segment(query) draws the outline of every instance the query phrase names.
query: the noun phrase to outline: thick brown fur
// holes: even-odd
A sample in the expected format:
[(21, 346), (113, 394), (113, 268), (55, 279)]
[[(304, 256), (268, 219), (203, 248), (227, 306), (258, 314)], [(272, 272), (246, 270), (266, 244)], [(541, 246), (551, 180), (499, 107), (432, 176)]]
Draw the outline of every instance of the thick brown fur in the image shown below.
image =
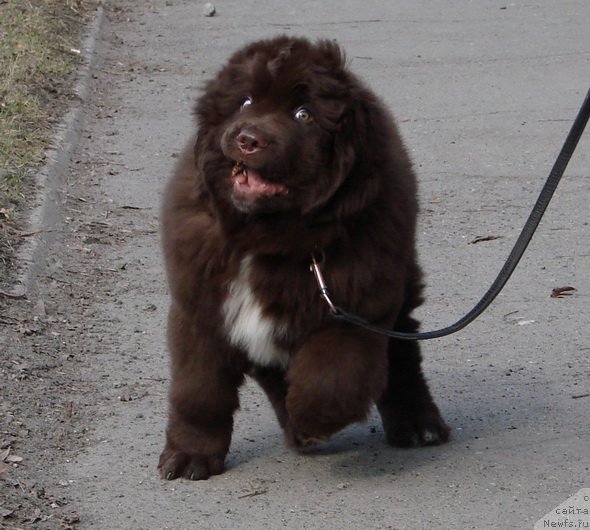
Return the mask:
[(309, 269), (312, 251), (324, 257), (323, 269), (333, 300), (375, 324), (410, 332), (419, 328), (411, 313), (421, 302), (422, 280), (415, 253), (416, 185), (412, 167), (390, 114), (374, 94), (348, 70), (343, 53), (333, 41), (310, 41), (284, 36), (251, 44), (235, 53), (205, 89), (196, 106), (197, 140), (186, 149), (169, 183), (163, 205), (163, 244), (171, 297), (168, 333), (172, 376), (166, 446), (159, 460), (161, 477), (203, 479), (221, 472), (231, 439), (234, 412), (238, 406), (238, 389), (246, 374), (256, 379), (269, 397), (287, 441), (293, 448), (304, 448), (325, 440), (348, 424), (365, 419), (373, 403), (377, 403), (388, 442), (401, 447), (444, 443), (450, 433), (431, 397), (420, 367), (421, 359), (418, 343), (390, 340), (332, 319)]

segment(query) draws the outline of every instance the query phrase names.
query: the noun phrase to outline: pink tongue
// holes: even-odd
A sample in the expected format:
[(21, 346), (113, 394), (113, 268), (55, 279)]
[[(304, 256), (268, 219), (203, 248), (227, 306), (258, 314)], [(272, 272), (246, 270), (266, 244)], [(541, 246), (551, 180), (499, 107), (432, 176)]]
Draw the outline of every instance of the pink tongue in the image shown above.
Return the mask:
[(255, 171), (249, 168), (247, 171), (237, 176), (236, 182), (241, 189), (250, 193), (264, 195), (271, 195), (286, 192), (286, 187), (280, 184), (272, 183), (266, 181)]
[(247, 179), (249, 186), (254, 191), (263, 191), (267, 189), (271, 186), (268, 182), (264, 181), (260, 175), (256, 172), (250, 169), (247, 172)]

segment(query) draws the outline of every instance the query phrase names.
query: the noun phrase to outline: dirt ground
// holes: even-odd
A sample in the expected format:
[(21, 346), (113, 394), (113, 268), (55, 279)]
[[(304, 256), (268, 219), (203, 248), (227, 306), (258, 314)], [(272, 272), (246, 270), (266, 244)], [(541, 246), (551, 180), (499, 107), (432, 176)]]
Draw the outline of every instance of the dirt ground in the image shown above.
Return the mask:
[[(79, 516), (70, 504), (70, 480), (56, 472), (56, 466), (68, 460), (88, 443), (88, 433), (99, 414), (97, 406), (109, 400), (101, 390), (102, 378), (108, 377), (108, 367), (100, 376), (92, 367), (91, 357), (99, 351), (96, 343), (106, 344), (117, 321), (109, 316), (98, 318), (93, 306), (97, 295), (111, 299), (114, 279), (126, 270), (128, 263), (106, 268), (98, 263), (102, 248), (115, 248), (140, 233), (154, 237), (157, 231), (156, 222), (151, 214), (153, 228), (137, 230), (134, 225), (138, 209), (124, 206), (114, 209), (100, 192), (97, 172), (107, 161), (85, 156), (91, 136), (73, 143), (60, 130), (80, 124), (65, 121), (56, 131), (58, 151), (65, 141), (74, 144), (77, 152), (68, 162), (67, 173), (41, 177), (38, 203), (47, 195), (55, 195), (50, 214), (31, 212), (31, 226), (24, 228), (28, 238), (48, 238), (35, 243), (44, 249), (41, 253), (17, 247), (15, 269), (2, 271), (0, 302), (0, 370), (2, 399), (0, 403), (0, 528), (71, 528), (79, 522)], [(84, 119), (107, 120), (113, 117), (105, 106), (117, 112), (115, 102), (103, 102), (100, 95), (108, 91), (108, 83), (103, 83), (93, 70), (80, 73), (89, 100), (82, 103), (69, 96), (70, 104), (84, 107)], [(109, 20), (124, 22), (128, 11), (125, 7), (108, 6)], [(47, 102), (57, 115), (64, 114), (65, 99), (57, 91), (55, 100)], [(137, 399), (138, 394), (121, 383), (118, 398), (121, 402)], [(87, 51), (96, 59), (96, 42), (91, 42), (92, 49)], [(101, 35), (91, 21), (87, 31)], [(50, 149), (48, 159), (59, 158), (60, 154)], [(35, 183), (27, 182), (29, 195)], [(45, 226), (46, 216), (50, 218), (51, 227)], [(20, 211), (18, 219), (25, 217), (27, 212)], [(40, 255), (43, 263), (32, 263)], [(50, 171), (63, 170), (60, 164)], [(151, 311), (156, 307), (151, 305), (144, 310)]]
[[(580, 146), (565, 181), (524, 261), (500, 300), (475, 324), (457, 338), (425, 344), (425, 369), (443, 413), (453, 430), (453, 440), (446, 447), (404, 451), (386, 447), (377, 417), (346, 430), (315, 454), (302, 457), (287, 451), (266, 400), (252, 384), (245, 385), (226, 473), (206, 482), (160, 482), (155, 470), (166, 417), (167, 368), (164, 337), (167, 298), (157, 238), (160, 191), (179, 150), (191, 133), (190, 107), (200, 85), (235, 47), (257, 36), (285, 31), (314, 36), (336, 35), (347, 48), (355, 68), (394, 108), (421, 178), (422, 211), (419, 244), (429, 283), (428, 300), (420, 315), (429, 329), (447, 323), (471, 307), (501, 266), (586, 91), (589, 57), (583, 1), (570, 3), (564, 11), (548, 0), (535, 6), (473, 5), (455, 0), (435, 9), (426, 2), (400, 2), (397, 7), (365, 7), (361, 17), (352, 2), (300, 3), (297, 8), (277, 5), (261, 14), (252, 3), (225, 1), (211, 20), (189, 0), (134, 2), (121, 0), (106, 5), (107, 17), (98, 39), (76, 149), (60, 181), (54, 206), (58, 215), (35, 282), (25, 298), (0, 298), (0, 529), (127, 528), (131, 529), (192, 528), (525, 528), (588, 483), (590, 464), (590, 345), (587, 322), (590, 287), (590, 254), (587, 248), (588, 136)], [(551, 299), (552, 288), (574, 286), (571, 296)], [(558, 33), (540, 54), (546, 28)]]

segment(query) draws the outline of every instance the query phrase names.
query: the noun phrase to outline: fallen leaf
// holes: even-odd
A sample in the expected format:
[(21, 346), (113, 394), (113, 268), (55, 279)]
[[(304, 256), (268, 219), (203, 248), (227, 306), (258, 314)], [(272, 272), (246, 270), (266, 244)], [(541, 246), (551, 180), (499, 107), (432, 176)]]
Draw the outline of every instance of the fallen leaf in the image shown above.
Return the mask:
[(490, 235), (486, 236), (478, 236), (468, 243), (471, 244), (476, 244), (481, 242), (490, 241), (502, 238), (504, 236), (494, 235)]
[(80, 245), (74, 245), (69, 248), (72, 250), (87, 253), (91, 253), (92, 251), (92, 249), (91, 248)]
[(563, 298), (567, 296), (571, 296), (576, 289), (574, 287), (568, 286), (564, 286), (566, 287), (562, 287), (554, 288), (550, 296), (553, 298)]
[(25, 292), (19, 293), (8, 292), (1, 290), (0, 291), (0, 296), (7, 298), (14, 299), (24, 299), (26, 298), (26, 294)]
[(73, 530), (75, 524), (80, 522), (80, 517), (77, 513), (73, 512), (72, 513), (63, 515), (60, 519), (60, 524), (64, 530)]
[(48, 232), (48, 230), (34, 230), (36, 231), (20, 232), (17, 235), (17, 237), (24, 238), (29, 237), (40, 234), (41, 233)]
[(238, 497), (238, 499), (242, 499), (256, 496), (261, 495), (267, 493), (268, 490), (264, 489), (260, 489), (262, 490), (257, 490), (250, 493), (245, 494)]
[(23, 461), (23, 458), (19, 456), (15, 455), (9, 455), (3, 460), (7, 463), (19, 463)]

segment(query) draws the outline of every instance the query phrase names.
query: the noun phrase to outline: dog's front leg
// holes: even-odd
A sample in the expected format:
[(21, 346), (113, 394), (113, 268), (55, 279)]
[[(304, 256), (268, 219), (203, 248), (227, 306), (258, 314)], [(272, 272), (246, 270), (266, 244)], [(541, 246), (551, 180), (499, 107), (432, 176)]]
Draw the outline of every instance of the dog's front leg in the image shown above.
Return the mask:
[(286, 408), (288, 419), (286, 430), (288, 441), (297, 448), (303, 448), (324, 440), (351, 423), (366, 419), (372, 403), (385, 389), (387, 378), (387, 339), (359, 329), (352, 329), (346, 326), (338, 326), (315, 333), (294, 355), (287, 373), (288, 389), (286, 399)]
[(160, 457), (159, 466), (161, 477), (170, 480), (180, 477), (196, 480), (206, 479), (223, 471), (225, 457), (229, 449), (233, 425), (233, 414), (239, 405), (238, 388), (243, 380), (243, 373), (230, 365), (228, 347), (221, 341), (215, 339), (210, 330), (199, 329), (198, 323), (191, 319), (174, 305), (169, 315), (169, 345), (172, 357), (172, 382), (170, 392), (170, 407), (165, 447)]

